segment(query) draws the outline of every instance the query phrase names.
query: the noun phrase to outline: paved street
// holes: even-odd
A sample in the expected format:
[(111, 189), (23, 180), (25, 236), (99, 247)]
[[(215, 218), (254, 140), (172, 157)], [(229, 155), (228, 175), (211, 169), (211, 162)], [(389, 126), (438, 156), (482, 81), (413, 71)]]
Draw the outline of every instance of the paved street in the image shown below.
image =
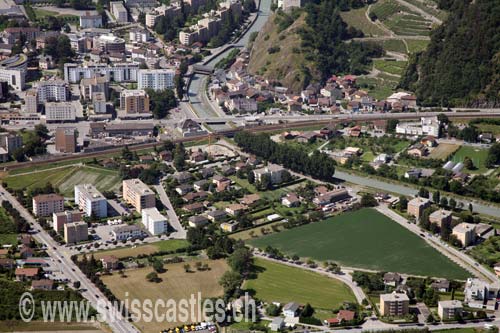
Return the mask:
[(167, 209), (167, 213), (171, 227), (176, 231), (170, 234), (170, 238), (182, 239), (186, 239), (186, 231), (181, 224), (176, 213), (174, 208), (171, 203), (166, 192), (161, 184), (153, 186), (161, 198), (160, 199), (163, 204)]

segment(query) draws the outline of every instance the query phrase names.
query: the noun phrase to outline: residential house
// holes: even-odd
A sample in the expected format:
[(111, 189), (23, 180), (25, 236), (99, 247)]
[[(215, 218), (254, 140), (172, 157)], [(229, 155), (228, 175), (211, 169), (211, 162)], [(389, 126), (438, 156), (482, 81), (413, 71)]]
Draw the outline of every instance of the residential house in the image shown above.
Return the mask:
[(53, 290), (54, 286), (54, 281), (49, 279), (42, 279), (38, 280), (32, 280), (31, 286), (31, 290), (41, 290), (48, 291)]
[(231, 215), (235, 216), (240, 214), (244, 212), (248, 208), (246, 205), (240, 204), (231, 204), (225, 208), (225, 211)]
[(241, 204), (242, 204), (249, 207), (252, 206), (256, 205), (260, 200), (260, 195), (256, 193), (254, 194), (248, 194), (239, 200)]
[(224, 222), (220, 224), (220, 228), (224, 231), (227, 232), (232, 232), (236, 231), (239, 224), (239, 222), (237, 221), (232, 221), (230, 222)]
[(292, 207), (296, 207), (300, 205), (300, 200), (298, 196), (294, 193), (289, 193), (281, 199), (281, 201), (282, 205), (283, 205), (290, 208)]
[(199, 202), (194, 202), (196, 203), (188, 204), (183, 206), (182, 209), (190, 213), (199, 213), (203, 211), (204, 210), (204, 206), (203, 204)]
[(385, 285), (388, 286), (396, 287), (397, 286), (401, 283), (402, 279), (401, 275), (397, 273), (394, 273), (388, 272), (384, 274), (383, 280)]
[(119, 264), (120, 262), (118, 258), (112, 255), (106, 255), (102, 257), (101, 256), (100, 262), (101, 260), (102, 265), (105, 270), (114, 270), (119, 268)]
[(468, 305), (469, 307), (482, 309), (483, 308), (494, 310), (496, 309), (496, 300), (499, 295), (499, 288), (498, 283), (492, 284), (476, 278), (468, 278), (465, 284), (464, 295), (464, 303)]
[(281, 183), (282, 179), (282, 175), (285, 170), (285, 169), (278, 165), (274, 164), (269, 164), (268, 166), (258, 169), (253, 170), (255, 176), (255, 180), (260, 182), (264, 176), (268, 176), (269, 177), (272, 184), (277, 184)]
[(200, 215), (197, 215), (189, 217), (188, 221), (188, 225), (193, 228), (201, 227), (207, 225), (209, 222), (208, 218), (206, 216)]
[(339, 188), (333, 190), (317, 196), (313, 199), (313, 203), (318, 206), (324, 206), (333, 203), (341, 201), (349, 198), (350, 197), (348, 192), (347, 189), (343, 188)]
[(272, 331), (280, 331), (285, 327), (285, 323), (283, 318), (279, 317), (275, 317), (269, 325), (269, 329)]
[(227, 216), (227, 212), (222, 210), (213, 210), (215, 211), (211, 211), (206, 214), (208, 219), (213, 222), (217, 222), (222, 220)]
[(435, 291), (442, 292), (448, 292), (450, 288), (450, 283), (448, 280), (444, 279), (440, 279), (433, 282), (432, 281), (431, 288), (434, 289)]
[(38, 279), (40, 271), (40, 269), (38, 268), (16, 268), (15, 272), (16, 280), (17, 281), (29, 281), (33, 280)]
[(181, 196), (193, 191), (193, 186), (189, 184), (181, 184), (175, 188), (175, 191)]
[(466, 247), (475, 242), (476, 237), (476, 233), (475, 230), (476, 226), (475, 224), (467, 223), (463, 222), (454, 227), (452, 231), (452, 235), (456, 236), (456, 237), (461, 243), (463, 247)]
[(298, 316), (299, 312), (299, 308), (300, 308), (299, 304), (298, 304), (294, 302), (291, 302), (284, 305), (282, 312), (283, 310), (283, 315), (288, 318), (293, 318)]
[(336, 318), (333, 318), (327, 319), (323, 322), (328, 326), (333, 326), (340, 325), (353, 322), (354, 321), (356, 316), (356, 312), (349, 310), (340, 310), (337, 314)]

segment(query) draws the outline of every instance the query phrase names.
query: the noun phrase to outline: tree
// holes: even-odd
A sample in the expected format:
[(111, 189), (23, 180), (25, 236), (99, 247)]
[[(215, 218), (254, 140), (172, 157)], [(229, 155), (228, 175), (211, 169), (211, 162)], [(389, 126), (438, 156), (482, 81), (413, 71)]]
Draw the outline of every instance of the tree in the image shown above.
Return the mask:
[(449, 207), (453, 210), (455, 210), (457, 206), (457, 203), (455, 199), (454, 198), (450, 198), (449, 201), (448, 206), (449, 204)]
[(369, 193), (364, 193), (361, 199), (361, 206), (364, 207), (374, 207), (378, 205), (378, 203), (376, 199), (374, 198), (373, 194)]
[(473, 207), (472, 203), (469, 203), (468, 208), (469, 212), (473, 213), (471, 212), (473, 212)]
[(219, 284), (223, 287), (225, 296), (229, 298), (230, 297), (235, 297), (237, 292), (238, 292), (241, 284), (243, 280), (242, 276), (237, 272), (231, 271), (226, 271), (221, 277), (219, 281)]
[(466, 169), (470, 170), (474, 170), (475, 168), (474, 164), (471, 158), (467, 156), (465, 157), (464, 158), (463, 163)]
[(386, 124), (386, 132), (389, 133), (394, 133), (399, 122), (399, 120), (395, 119), (389, 119)]
[(239, 273), (244, 275), (245, 273), (249, 271), (251, 267), (253, 262), (251, 250), (244, 246), (236, 249), (227, 259), (227, 261), (232, 270)]
[(158, 274), (155, 272), (151, 272), (146, 275), (146, 279), (150, 282), (158, 282), (159, 278)]
[(440, 191), (437, 191), (433, 193), (433, 199), (432, 199), (434, 203), (438, 203), (439, 204), (441, 196), (440, 198)]
[(175, 75), (174, 79), (174, 83), (176, 91), (177, 97), (178, 99), (182, 99), (183, 97), (184, 91), (184, 79), (179, 75)]
[(165, 271), (164, 266), (162, 261), (158, 259), (157, 259), (152, 262), (153, 268), (157, 273), (161, 273)]
[(418, 195), (420, 197), (425, 198), (429, 198), (429, 192), (425, 187), (421, 187), (419, 190)]
[(314, 309), (308, 302), (304, 307), (301, 313), (301, 317), (312, 317), (312, 316), (314, 313)]
[(185, 265), (183, 266), (186, 273), (187, 273), (191, 272), (191, 268), (190, 264), (186, 263), (187, 264), (183, 264)]
[(251, 170), (249, 171), (248, 171), (247, 175), (247, 179), (250, 184), (254, 184), (255, 182), (255, 175), (253, 171)]
[(171, 89), (167, 89), (160, 91), (156, 91), (151, 89), (147, 89), (147, 92), (150, 98), (150, 108), (153, 115), (155, 119), (164, 119), (167, 115), (169, 110), (177, 106), (177, 101), (174, 93)]
[(407, 209), (408, 201), (408, 199), (404, 196), (400, 196), (399, 199), (399, 210), (402, 211)]
[(440, 206), (444, 208), (448, 207), (448, 199), (446, 197), (442, 197), (439, 203)]

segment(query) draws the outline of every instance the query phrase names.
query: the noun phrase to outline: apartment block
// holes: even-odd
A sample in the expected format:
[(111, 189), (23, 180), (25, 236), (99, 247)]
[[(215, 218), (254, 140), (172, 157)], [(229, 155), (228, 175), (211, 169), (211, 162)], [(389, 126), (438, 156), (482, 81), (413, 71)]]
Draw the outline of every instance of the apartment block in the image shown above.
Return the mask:
[(40, 81), (36, 89), (37, 89), (37, 99), (39, 104), (42, 104), (46, 102), (51, 102), (55, 101), (60, 102), (66, 102), (69, 98), (70, 92), (68, 84), (62, 80), (51, 80), (47, 81)]
[(128, 22), (128, 13), (124, 5), (121, 1), (112, 1), (114, 2), (110, 2), (110, 6), (112, 15), (113, 15), (117, 22), (121, 23), (125, 23)]
[(107, 99), (109, 88), (109, 79), (105, 76), (93, 76), (95, 77), (81, 79), (80, 84), (80, 88), (81, 94), (83, 99), (88, 100), (92, 99), (93, 95), (97, 93), (104, 93)]
[(73, 83), (78, 83), (85, 78), (92, 78), (98, 76), (104, 76), (108, 81), (119, 82), (133, 82), (137, 81), (137, 73), (139, 69), (139, 65), (136, 63), (116, 63), (110, 64), (96, 63), (92, 63), (84, 65), (80, 65), (75, 63), (66, 63), (64, 66), (64, 78), (66, 82)]
[(89, 184), (81, 184), (75, 186), (75, 203), (78, 204), (80, 210), (84, 212), (86, 216), (91, 216), (93, 215), (99, 218), (107, 217), (107, 200), (93, 185)]
[(50, 216), (51, 214), (60, 212), (64, 211), (64, 198), (60, 195), (53, 193), (49, 194), (42, 194), (35, 196), (32, 200), (33, 212), (35, 216)]
[(144, 113), (150, 113), (150, 102), (148, 94), (143, 90), (122, 90), (120, 97), (120, 108), (125, 111), (125, 113), (129, 114)]
[(475, 242), (475, 238), (476, 234), (475, 230), (476, 226), (475, 224), (467, 223), (461, 223), (459, 224), (453, 228), (452, 235), (456, 236), (459, 241), (461, 242), (464, 247), (466, 247)]
[(55, 142), (55, 147), (57, 151), (64, 153), (75, 153), (77, 150), (77, 141), (78, 133), (76, 128), (70, 127), (60, 127), (56, 129)]
[(129, 179), (123, 181), (122, 185), (123, 189), (123, 198), (126, 202), (130, 204), (140, 213), (143, 209), (155, 207), (156, 202), (155, 193), (145, 184), (141, 180), (137, 179)]
[(23, 143), (22, 136), (16, 134), (5, 132), (4, 133), (0, 133), (0, 147), (5, 149), (8, 153), (12, 153), (13, 152), (17, 149), (22, 147)]
[(407, 209), (408, 214), (409, 214), (417, 218), (417, 219), (420, 218), (424, 210), (430, 206), (431, 204), (430, 200), (425, 198), (417, 197), (408, 202)]
[(168, 229), (168, 219), (160, 213), (156, 207), (151, 208), (146, 208), (141, 211), (142, 217), (142, 222), (146, 229), (153, 235), (157, 235), (165, 233)]
[(462, 314), (463, 308), (462, 302), (458, 300), (448, 300), (446, 301), (440, 301), (438, 304), (438, 313), (439, 317), (443, 320), (453, 320), (457, 314), (460, 315)]
[(68, 121), (72, 122), (76, 120), (76, 112), (74, 106), (71, 102), (45, 102), (45, 116), (47, 122), (64, 122)]
[(409, 299), (407, 295), (403, 293), (396, 293), (395, 292), (388, 294), (380, 294), (380, 312), (382, 316), (403, 316), (409, 314)]
[(452, 219), (452, 212), (447, 210), (441, 209), (440, 209), (430, 214), (429, 219), (430, 223), (432, 223), (437, 224), (440, 228), (451, 223)]
[(67, 244), (71, 244), (80, 242), (88, 240), (88, 226), (86, 222), (81, 221), (79, 222), (73, 222), (64, 224), (64, 239)]
[(274, 164), (269, 164), (268, 166), (258, 169), (254, 170), (255, 180), (257, 181), (261, 181), (264, 176), (269, 176), (272, 184), (277, 184), (281, 182), (281, 177), (284, 170), (281, 166)]
[(53, 218), (53, 229), (58, 233), (63, 231), (64, 229), (64, 225), (68, 223), (78, 222), (82, 221), (83, 213), (77, 210), (73, 210), (75, 211), (66, 211), (55, 213), (54, 212), (52, 216)]
[(137, 76), (138, 76), (137, 80), (139, 89), (152, 89), (156, 91), (159, 91), (167, 89), (173, 89), (174, 85), (175, 70), (169, 69), (139, 69)]

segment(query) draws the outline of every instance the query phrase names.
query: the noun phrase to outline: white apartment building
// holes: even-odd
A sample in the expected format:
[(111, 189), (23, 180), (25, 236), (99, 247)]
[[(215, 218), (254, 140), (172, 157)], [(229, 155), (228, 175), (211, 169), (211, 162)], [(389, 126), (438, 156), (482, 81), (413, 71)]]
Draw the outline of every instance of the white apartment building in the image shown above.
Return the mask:
[(139, 69), (137, 77), (138, 89), (152, 89), (156, 91), (168, 89), (173, 89), (174, 85), (175, 70), (169, 69)]
[(8, 69), (0, 68), (0, 80), (5, 81), (16, 90), (23, 90), (25, 86), (26, 71), (21, 69)]
[(82, 79), (87, 78), (87, 79), (99, 76), (103, 76), (107, 78), (107, 81), (122, 82), (137, 82), (137, 74), (139, 70), (139, 64), (135, 63), (115, 63), (111, 65), (99, 63), (94, 63), (86, 65), (81, 65), (74, 63), (68, 63), (64, 65), (64, 78), (66, 82), (73, 83), (78, 83)]
[(146, 43), (150, 38), (150, 34), (148, 30), (144, 29), (137, 28), (135, 29), (131, 29), (129, 33), (129, 39), (131, 42)]
[(400, 134), (421, 136), (422, 135), (430, 135), (435, 137), (439, 137), (439, 131), (440, 125), (437, 117), (421, 117), (421, 122), (406, 122), (398, 123), (396, 127), (396, 133)]
[(445, 300), (447, 301), (442, 301), (438, 302), (438, 313), (439, 317), (443, 320), (453, 320), (457, 314), (461, 315), (463, 310), (463, 306), (461, 301), (457, 300)]
[(142, 237), (143, 233), (141, 229), (136, 225), (121, 225), (119, 226), (115, 226), (111, 232), (114, 239), (117, 240), (125, 240), (131, 238), (138, 238)]
[(76, 113), (74, 105), (70, 102), (45, 102), (45, 114), (47, 122), (54, 122), (75, 121), (76, 119)]
[(263, 176), (269, 176), (270, 179), (272, 184), (276, 184), (281, 182), (281, 177), (284, 170), (281, 166), (274, 164), (269, 164), (268, 166), (258, 169), (254, 170), (255, 180), (260, 182), (261, 181)]
[(112, 1), (114, 2), (110, 2), (110, 6), (112, 15), (113, 15), (117, 22), (121, 23), (125, 23), (128, 22), (128, 13), (125, 7), (121, 1)]
[(168, 219), (160, 213), (156, 207), (151, 208), (146, 208), (141, 210), (142, 218), (142, 222), (146, 229), (153, 235), (157, 235), (165, 233), (168, 229)]
[(75, 203), (78, 204), (80, 210), (82, 210), (87, 216), (91, 216), (93, 214), (99, 218), (103, 218), (107, 216), (107, 200), (93, 185), (89, 184), (79, 184), (81, 185), (76, 185), (74, 189), (75, 193)]
[(95, 12), (88, 12), (88, 11), (84, 13), (86, 14), (81, 15), (80, 18), (80, 28), (83, 29), (94, 28), (98, 28), (102, 27), (102, 16), (99, 14)]
[(40, 105), (46, 102), (53, 102), (51, 101), (63, 102), (67, 101), (69, 96), (69, 89), (68, 85), (65, 81), (61, 80), (51, 80), (47, 81), (40, 81), (36, 89), (37, 89), (37, 100)]

